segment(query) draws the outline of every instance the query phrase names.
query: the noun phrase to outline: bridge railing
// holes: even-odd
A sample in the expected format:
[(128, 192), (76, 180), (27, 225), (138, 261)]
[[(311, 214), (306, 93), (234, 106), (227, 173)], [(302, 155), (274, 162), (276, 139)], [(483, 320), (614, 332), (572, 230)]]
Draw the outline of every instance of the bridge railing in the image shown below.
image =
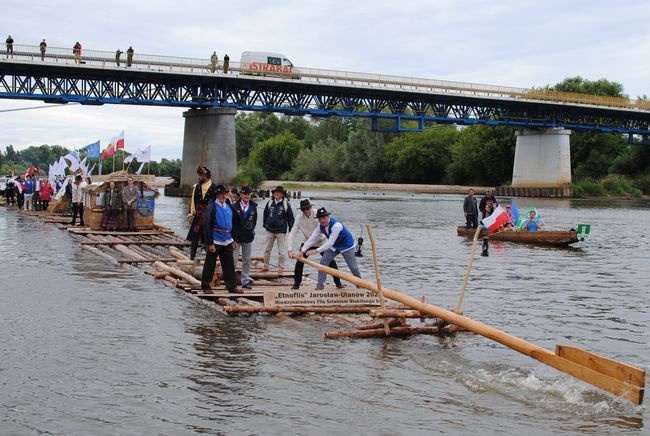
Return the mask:
[[(532, 89), (409, 77), (297, 67), (288, 72), (275, 71), (271, 72), (249, 70), (250, 65), (233, 61), (229, 63), (228, 75), (252, 77), (263, 76), (265, 80), (299, 80), (314, 83), (344, 86), (381, 88), (411, 92), (424, 92), (483, 97), (491, 97), (532, 101), (540, 101), (590, 105), (641, 110), (650, 110), (650, 102), (631, 99), (552, 91), (547, 89)], [(46, 62), (67, 65), (88, 66), (106, 68), (128, 68), (156, 72), (167, 72), (209, 75), (224, 75), (223, 60), (218, 61), (216, 72), (212, 72), (210, 60), (206, 58), (175, 57), (134, 53), (129, 67), (128, 55), (125, 51), (121, 53), (118, 66), (115, 52), (107, 51), (82, 49), (78, 64), (72, 48), (47, 47), (42, 59)], [(0, 51), (0, 61), (15, 60), (41, 62), (40, 46), (13, 44), (13, 54), (7, 53), (7, 49)]]

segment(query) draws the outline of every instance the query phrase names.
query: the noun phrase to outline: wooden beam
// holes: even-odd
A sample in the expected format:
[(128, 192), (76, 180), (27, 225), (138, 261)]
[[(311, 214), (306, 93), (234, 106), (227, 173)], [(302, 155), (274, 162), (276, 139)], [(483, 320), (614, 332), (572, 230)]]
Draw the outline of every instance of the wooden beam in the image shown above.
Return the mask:
[[(621, 381), (605, 373), (599, 372), (557, 355), (549, 350), (467, 317), (431, 304), (425, 303), (391, 289), (383, 289), (384, 297), (399, 302), (419, 311), (434, 316), (495, 341), (559, 370), (636, 404), (642, 404), (644, 388)], [(298, 259), (318, 270), (347, 281), (359, 287), (377, 292), (376, 284), (356, 277), (351, 274), (324, 266), (305, 258)]]
[(124, 263), (154, 263), (159, 261), (162, 262), (176, 262), (176, 258), (159, 258), (155, 259), (117, 259), (117, 262), (121, 264)]
[(189, 242), (173, 241), (115, 241), (100, 242), (98, 241), (86, 241), (79, 243), (82, 245), (115, 245), (119, 244), (126, 245), (134, 245), (157, 246), (188, 246), (192, 243)]
[(363, 338), (389, 336), (404, 336), (416, 334), (436, 334), (440, 332), (440, 328), (428, 326), (422, 327), (398, 326), (390, 329), (390, 333), (387, 335), (384, 328), (368, 330), (352, 331), (326, 332), (324, 337), (327, 339), (346, 337), (351, 338)]
[(228, 306), (224, 308), (227, 313), (368, 313), (371, 306), (244, 306), (230, 307)]

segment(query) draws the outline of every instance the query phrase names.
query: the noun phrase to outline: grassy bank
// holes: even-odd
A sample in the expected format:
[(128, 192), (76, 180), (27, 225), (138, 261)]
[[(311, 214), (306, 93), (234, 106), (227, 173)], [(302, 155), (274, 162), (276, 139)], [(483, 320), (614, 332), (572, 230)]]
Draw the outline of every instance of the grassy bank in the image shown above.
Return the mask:
[(314, 182), (292, 181), (267, 180), (262, 183), (261, 189), (272, 189), (278, 185), (282, 185), (286, 189), (291, 191), (314, 190), (343, 190), (366, 191), (379, 191), (402, 192), (425, 193), (452, 194), (466, 194), (469, 188), (474, 188), (477, 194), (483, 194), (485, 190), (492, 187), (449, 185), (402, 184), (376, 183), (329, 182)]
[(580, 180), (573, 183), (573, 194), (575, 198), (596, 197), (620, 197), (639, 198), (644, 195), (650, 195), (650, 176), (643, 176), (633, 179), (618, 175), (611, 175), (598, 180)]

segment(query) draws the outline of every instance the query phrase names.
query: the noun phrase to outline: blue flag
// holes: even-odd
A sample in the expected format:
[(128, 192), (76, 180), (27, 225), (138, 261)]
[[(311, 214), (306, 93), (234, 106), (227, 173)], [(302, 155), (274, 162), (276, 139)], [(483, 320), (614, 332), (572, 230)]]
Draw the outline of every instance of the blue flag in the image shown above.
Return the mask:
[(511, 203), (511, 207), (512, 223), (514, 226), (519, 220), (520, 216), (520, 212), (516, 204), (514, 198)]
[(100, 156), (100, 141), (98, 140), (97, 142), (87, 145), (82, 149), (87, 150), (88, 154), (87, 157), (90, 158), (99, 158)]

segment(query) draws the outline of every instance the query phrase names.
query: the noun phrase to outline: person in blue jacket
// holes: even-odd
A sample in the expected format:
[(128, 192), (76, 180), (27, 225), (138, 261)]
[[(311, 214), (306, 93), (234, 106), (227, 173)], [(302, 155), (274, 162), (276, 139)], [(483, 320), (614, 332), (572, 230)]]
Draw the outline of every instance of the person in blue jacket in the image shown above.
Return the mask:
[[(306, 249), (314, 245), (321, 235), (324, 235), (327, 241), (317, 248), (300, 252), (299, 256), (303, 257), (313, 255), (319, 253), (323, 254), (320, 264), (327, 267), (337, 255), (341, 254), (346, 262), (352, 274), (357, 277), (361, 278), (354, 251), (356, 245), (354, 237), (345, 225), (329, 215), (331, 215), (324, 207), (317, 210), (316, 216), (320, 224), (314, 231), (308, 240), (303, 244), (303, 248)], [(316, 289), (323, 290), (327, 274), (319, 271)]]
[(233, 221), (233, 210), (226, 202), (227, 189), (222, 185), (216, 185), (216, 199), (208, 204), (204, 212), (203, 239), (206, 246), (206, 257), (202, 273), (201, 286), (204, 293), (208, 294), (212, 293), (211, 284), (216, 266), (217, 256), (221, 264), (223, 278), (226, 289), (230, 292), (243, 293), (243, 291), (237, 288), (233, 251), (238, 246), (232, 237)]

